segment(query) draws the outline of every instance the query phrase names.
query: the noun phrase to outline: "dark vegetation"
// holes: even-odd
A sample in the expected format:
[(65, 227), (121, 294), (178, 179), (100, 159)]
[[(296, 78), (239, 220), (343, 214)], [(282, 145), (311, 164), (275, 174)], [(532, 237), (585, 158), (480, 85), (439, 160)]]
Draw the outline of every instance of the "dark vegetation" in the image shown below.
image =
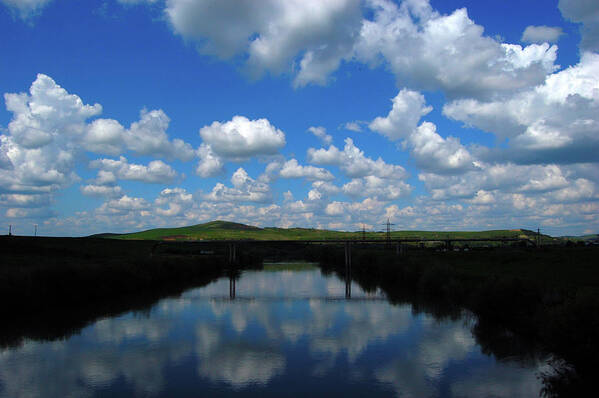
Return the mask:
[[(151, 241), (132, 242), (89, 238), (40, 238), (5, 236), (0, 238), (0, 313), (3, 321), (0, 330), (0, 347), (18, 345), (26, 338), (49, 340), (66, 337), (99, 318), (133, 310), (141, 311), (149, 308), (163, 297), (179, 294), (189, 288), (208, 284), (226, 272), (228, 267), (223, 254), (224, 248), (219, 248), (206, 254), (204, 249), (180, 244), (159, 245)], [(247, 265), (261, 264), (262, 259), (241, 254), (240, 261)]]
[[(540, 352), (552, 353), (552, 372), (542, 375), (545, 396), (584, 396), (595, 389), (596, 362), (599, 352), (599, 266), (597, 262), (599, 247), (498, 248), (453, 252), (442, 252), (431, 250), (410, 250), (399, 258), (393, 248), (384, 252), (355, 247), (352, 254), (351, 277), (368, 290), (382, 288), (393, 303), (411, 303), (416, 311), (426, 311), (438, 317), (458, 317), (462, 308), (470, 310), (476, 317), (473, 333), (485, 352), (492, 353), (499, 359), (516, 357), (522, 360), (538, 358)], [(345, 275), (344, 252), (341, 247), (335, 249), (314, 247), (308, 258), (320, 261), (324, 271)]]

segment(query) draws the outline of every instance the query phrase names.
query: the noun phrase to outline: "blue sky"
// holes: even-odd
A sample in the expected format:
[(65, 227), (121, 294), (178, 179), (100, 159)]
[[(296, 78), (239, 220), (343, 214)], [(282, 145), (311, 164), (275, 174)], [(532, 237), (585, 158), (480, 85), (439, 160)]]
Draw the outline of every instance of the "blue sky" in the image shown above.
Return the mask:
[(31, 234), (36, 223), (41, 234), (75, 236), (107, 231), (122, 232), (165, 226), (180, 226), (222, 219), (264, 226), (299, 226), (350, 230), (379, 228), (389, 217), (398, 229), (471, 230), (506, 228), (539, 228), (553, 235), (599, 232), (599, 4), (588, 0), (482, 2), (478, 1), (372, 0), (291, 1), (117, 0), (96, 1), (54, 0), (0, 0), (0, 93), (0, 220), (19, 234)]

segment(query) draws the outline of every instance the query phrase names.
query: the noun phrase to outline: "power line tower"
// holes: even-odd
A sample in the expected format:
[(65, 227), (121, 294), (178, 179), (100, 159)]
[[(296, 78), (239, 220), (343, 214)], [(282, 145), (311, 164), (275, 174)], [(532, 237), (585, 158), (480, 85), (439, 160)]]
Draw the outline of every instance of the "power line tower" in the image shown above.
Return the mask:
[(362, 223), (362, 239), (363, 241), (366, 240), (366, 236), (365, 225), (366, 224)]
[(390, 221), (388, 217), (387, 223), (382, 225), (386, 225), (386, 237), (387, 243), (389, 243), (391, 239), (391, 226), (396, 224), (390, 223)]

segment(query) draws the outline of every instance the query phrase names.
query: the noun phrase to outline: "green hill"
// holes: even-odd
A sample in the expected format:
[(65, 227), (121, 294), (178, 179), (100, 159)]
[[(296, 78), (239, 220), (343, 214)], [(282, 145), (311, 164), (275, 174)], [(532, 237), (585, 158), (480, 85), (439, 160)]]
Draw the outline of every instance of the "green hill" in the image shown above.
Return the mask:
[[(140, 240), (237, 240), (245, 239), (250, 240), (295, 240), (318, 239), (362, 239), (363, 231), (348, 232), (303, 228), (280, 228), (270, 227), (262, 228), (238, 223), (222, 221), (213, 221), (204, 224), (175, 228), (159, 228), (138, 232), (118, 235), (106, 234), (105, 238)], [(407, 238), (442, 239), (479, 238), (525, 238), (534, 240), (537, 232), (520, 229), (513, 230), (465, 231), (448, 232), (430, 231), (395, 231), (391, 232), (392, 239)], [(382, 231), (364, 233), (365, 239), (385, 239), (386, 233)], [(542, 243), (555, 243), (559, 239), (546, 235), (542, 235)], [(102, 236), (102, 233), (95, 236)]]

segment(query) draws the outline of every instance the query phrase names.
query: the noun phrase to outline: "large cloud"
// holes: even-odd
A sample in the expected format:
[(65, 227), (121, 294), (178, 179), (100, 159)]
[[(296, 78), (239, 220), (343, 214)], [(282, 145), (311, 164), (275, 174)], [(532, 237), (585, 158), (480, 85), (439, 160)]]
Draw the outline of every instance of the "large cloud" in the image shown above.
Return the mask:
[[(491, 101), (485, 102), (472, 99), (465, 99), (454, 101), (444, 106), (443, 112), (446, 116), (495, 134), (499, 137), (509, 139), (511, 153), (501, 155), (519, 162), (549, 162), (574, 163), (597, 160), (596, 154), (599, 149), (599, 84), (599, 54), (583, 53), (580, 63), (547, 77), (544, 83), (531, 90), (520, 93), (505, 101)], [(488, 157), (494, 154), (485, 153)]]
[(517, 45), (503, 44), (492, 38), (483, 35), (483, 28), (472, 21), (463, 7), (448, 15), (441, 15), (434, 11), (427, 2), (404, 2), (399, 6), (387, 0), (370, 0), (369, 4), (374, 10), (374, 19), (364, 20), (360, 36), (355, 47), (355, 54), (358, 60), (376, 64), (383, 59), (398, 79), (399, 84), (430, 90), (441, 89), (449, 97), (497, 98), (535, 85), (543, 81), (546, 73), (554, 70), (557, 47), (544, 44), (533, 44), (524, 48)]
[(309, 0), (294, 1), (262, 0), (258, 8), (254, 2), (247, 0), (205, 0), (192, 2), (187, 0), (168, 0), (166, 10), (167, 17), (174, 31), (189, 40), (195, 40), (201, 53), (212, 54), (222, 58), (229, 58), (237, 54), (247, 54), (247, 67), (252, 75), (258, 76), (267, 71), (278, 74), (292, 70), (297, 56), (301, 54), (294, 85), (301, 86), (311, 83), (324, 84), (331, 72), (337, 69), (341, 60), (350, 53), (355, 35), (359, 32), (361, 16), (360, 4), (359, 0), (335, 0), (331, 1)]

